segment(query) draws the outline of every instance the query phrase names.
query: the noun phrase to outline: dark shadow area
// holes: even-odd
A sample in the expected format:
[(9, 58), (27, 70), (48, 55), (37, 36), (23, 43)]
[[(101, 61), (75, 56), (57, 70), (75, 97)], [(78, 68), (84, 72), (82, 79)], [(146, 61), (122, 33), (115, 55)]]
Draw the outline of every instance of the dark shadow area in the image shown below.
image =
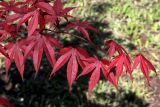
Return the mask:
[[(5, 94), (9, 97), (11, 101), (15, 103), (15, 107), (73, 107), (71, 106), (78, 107), (111, 107), (115, 104), (117, 105), (113, 107), (147, 107), (148, 104), (142, 99), (136, 96), (136, 94), (132, 92), (128, 92), (126, 93), (124, 89), (120, 92), (113, 92), (105, 94), (97, 94), (97, 96), (96, 97), (108, 102), (104, 104), (106, 105), (102, 105), (97, 102), (93, 100), (88, 100), (86, 93), (88, 88), (88, 77), (83, 77), (78, 80), (74, 83), (73, 88), (71, 92), (69, 92), (68, 87), (66, 76), (65, 65), (59, 72), (58, 70), (57, 74), (50, 79), (48, 79), (51, 70), (52, 70), (45, 58), (43, 58), (42, 65), (40, 69), (39, 73), (36, 79), (34, 79), (34, 76), (35, 72), (33, 68), (32, 61), (30, 60), (26, 61), (25, 78), (23, 82), (14, 64), (12, 64), (12, 66), (9, 72), (9, 78), (10, 78), (7, 84), (1, 79), (0, 84), (1, 82), (1, 86), (0, 90), (1, 94)], [(11, 83), (12, 85), (10, 89), (6, 90), (6, 85), (8, 84)], [(6, 74), (1, 74), (1, 77), (5, 75)]]

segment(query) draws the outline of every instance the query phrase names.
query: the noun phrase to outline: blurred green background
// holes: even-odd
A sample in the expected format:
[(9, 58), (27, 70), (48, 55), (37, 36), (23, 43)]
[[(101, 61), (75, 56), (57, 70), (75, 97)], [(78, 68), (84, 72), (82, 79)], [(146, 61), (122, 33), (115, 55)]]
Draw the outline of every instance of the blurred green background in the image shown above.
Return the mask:
[[(14, 63), (11, 68), (9, 78), (5, 76), (3, 64), (0, 73), (0, 85), (1, 83), (0, 92), (1, 96), (8, 96), (16, 105), (16, 107), (82, 107), (148, 107), (156, 107), (160, 106), (158, 101), (160, 101), (160, 93), (158, 89), (160, 86), (159, 66), (160, 60), (160, 7), (160, 0), (64, 0), (65, 7), (72, 6), (77, 7), (70, 13), (73, 15), (78, 17), (82, 20), (91, 22), (93, 26), (100, 30), (100, 32), (97, 37), (95, 33), (91, 32), (91, 37), (95, 44), (100, 46), (103, 48), (102, 43), (103, 45), (104, 40), (111, 39), (115, 40), (119, 43), (126, 49), (130, 56), (134, 56), (137, 53), (142, 52), (154, 65), (158, 73), (158, 77), (152, 72), (150, 73), (151, 83), (151, 87), (148, 86), (142, 74), (138, 69), (134, 70), (133, 75), (134, 78), (132, 82), (125, 74), (119, 81), (120, 93), (102, 77), (94, 90), (92, 95), (88, 97), (87, 93), (88, 77), (83, 77), (79, 80), (76, 81), (71, 92), (69, 94), (67, 81), (65, 74), (65, 67), (49, 80), (48, 81), (48, 76), (51, 70), (52, 70), (47, 61), (45, 57), (43, 58), (40, 70), (37, 78), (34, 81), (34, 69), (33, 64), (31, 58), (26, 62), (25, 73), (25, 80), (22, 82)], [(94, 54), (95, 51), (92, 46), (91, 48), (87, 47), (90, 54)], [(97, 54), (102, 57), (104, 56), (101, 52), (97, 51)], [(4, 61), (2, 59), (1, 63)]]

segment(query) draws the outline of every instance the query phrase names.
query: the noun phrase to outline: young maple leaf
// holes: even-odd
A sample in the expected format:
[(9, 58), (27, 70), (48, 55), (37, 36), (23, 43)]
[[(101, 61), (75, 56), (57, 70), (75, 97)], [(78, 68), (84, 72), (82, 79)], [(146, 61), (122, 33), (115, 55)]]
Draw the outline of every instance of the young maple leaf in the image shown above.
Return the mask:
[(138, 54), (138, 56), (137, 54), (134, 60), (133, 68), (131, 69), (135, 69), (140, 63), (140, 68), (142, 72), (147, 80), (147, 81), (150, 86), (150, 81), (149, 83), (150, 79), (149, 81), (149, 75), (148, 77), (149, 73), (149, 70), (151, 70), (155, 72), (156, 74), (156, 71), (154, 67), (149, 60), (146, 59), (142, 54)]
[(105, 47), (106, 45), (109, 49), (108, 48), (108, 52), (110, 59), (112, 57), (115, 51), (117, 51), (119, 54), (126, 53), (125, 49), (114, 41), (113, 40), (109, 40), (105, 42)]
[(4, 60), (6, 70), (6, 74), (8, 75), (8, 71), (11, 64), (14, 59), (14, 61), (15, 63), (21, 76), (21, 77), (23, 81), (24, 67), (24, 57), (22, 52), (22, 48), (21, 48), (23, 41), (20, 41), (16, 43), (10, 43), (4, 47), (7, 49), (7, 54), (8, 52), (9, 60), (6, 56), (5, 58), (5, 62)]
[(0, 97), (0, 107), (14, 107), (14, 103), (13, 105), (8, 99)]
[(116, 56), (113, 61), (108, 65), (110, 66), (106, 69), (110, 70), (115, 67), (116, 67), (116, 76), (118, 81), (119, 79), (119, 78), (121, 75), (123, 71), (123, 67), (124, 68), (127, 70), (125, 71), (129, 73), (131, 78), (132, 78), (132, 77), (131, 73), (132, 75), (131, 62), (129, 56), (125, 54), (121, 54), (117, 56)]
[(69, 86), (69, 90), (71, 90), (72, 85), (75, 80), (77, 76), (78, 70), (78, 64), (80, 64), (82, 68), (83, 66), (84, 68), (85, 62), (83, 62), (83, 58), (84, 60), (88, 55), (86, 54), (87, 52), (81, 48), (75, 48), (69, 47), (67, 48), (62, 48), (60, 52), (61, 56), (60, 57), (55, 64), (55, 65), (50, 75), (50, 77), (58, 71), (64, 64), (68, 62), (67, 67), (67, 78)]
[(90, 40), (90, 36), (87, 30), (91, 30), (97, 32), (98, 32), (98, 30), (91, 26), (89, 26), (89, 22), (84, 21), (86, 22), (81, 22), (78, 20), (74, 22), (72, 22), (69, 24), (68, 24), (66, 28), (69, 29), (76, 28), (77, 30), (78, 31), (82, 33), (85, 38), (87, 38), (88, 41), (92, 43), (91, 38)]
[(80, 77), (84, 75), (89, 74), (91, 72), (92, 72), (89, 82), (89, 86), (88, 91), (90, 95), (92, 91), (96, 85), (100, 78), (100, 72), (102, 71), (103, 74), (106, 79), (110, 82), (118, 89), (118, 84), (117, 86), (116, 80), (113, 73), (108, 71), (107, 69), (107, 65), (105, 65), (109, 63), (109, 61), (106, 62), (106, 60), (100, 61), (98, 59), (94, 58), (89, 58), (85, 60), (90, 63), (90, 64), (85, 67), (82, 72), (78, 77)]
[(52, 37), (49, 35), (41, 35), (40, 33), (36, 32), (31, 36), (28, 36), (27, 41), (26, 39), (26, 43), (27, 45), (25, 49), (24, 54), (25, 60), (28, 55), (32, 54), (33, 59), (34, 67), (36, 71), (36, 73), (35, 78), (36, 76), (38, 73), (38, 72), (40, 65), (42, 57), (43, 51), (44, 51), (47, 57), (47, 58), (51, 65), (53, 67), (56, 61), (55, 56), (55, 52), (53, 48), (51, 47), (54, 46), (57, 48), (61, 48), (61, 44), (53, 37)]

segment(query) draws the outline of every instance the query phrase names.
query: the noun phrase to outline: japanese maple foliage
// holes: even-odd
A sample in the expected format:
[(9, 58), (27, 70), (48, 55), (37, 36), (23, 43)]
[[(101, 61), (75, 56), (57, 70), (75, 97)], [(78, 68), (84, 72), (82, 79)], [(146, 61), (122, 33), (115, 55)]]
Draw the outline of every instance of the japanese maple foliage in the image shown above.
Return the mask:
[[(129, 55), (122, 46), (121, 46), (113, 40), (109, 40), (105, 42), (104, 46), (108, 47), (108, 51), (98, 48), (101, 51), (105, 52), (107, 58), (99, 59), (96, 56), (92, 57), (83, 47), (71, 45), (70, 46), (66, 46), (58, 39), (61, 32), (60, 27), (61, 24), (66, 23), (63, 27), (64, 33), (72, 35), (72, 34), (67, 32), (72, 29), (76, 29), (79, 33), (74, 37), (79, 37), (84, 39), (93, 46), (92, 38), (89, 32), (91, 30), (97, 33), (98, 31), (97, 29), (91, 26), (89, 22), (85, 21), (81, 21), (77, 18), (68, 14), (76, 7), (70, 7), (64, 8), (62, 0), (56, 0), (52, 1), (46, 0), (25, 0), (21, 2), (17, 2), (16, 0), (10, 0), (9, 2), (1, 1), (0, 4), (0, 52), (4, 55), (5, 59), (6, 74), (8, 75), (8, 71), (12, 62), (16, 62), (15, 63), (22, 79), (24, 79), (24, 73), (28, 71), (24, 71), (25, 66), (25, 62), (28, 57), (32, 58), (34, 66), (36, 72), (35, 77), (37, 76), (41, 63), (42, 55), (45, 54), (50, 64), (53, 69), (50, 75), (50, 78), (58, 72), (65, 65), (67, 65), (66, 74), (69, 86), (70, 91), (75, 80), (85, 75), (91, 74), (90, 77), (88, 87), (88, 92), (91, 93), (98, 82), (101, 74), (112, 84), (118, 89), (118, 81), (122, 74), (125, 70), (132, 78), (132, 73), (135, 68), (139, 65), (142, 72), (149, 83), (149, 79), (148, 75), (150, 69), (156, 72), (154, 67), (142, 54), (138, 54), (135, 59), (132, 68), (132, 63), (131, 59)], [(82, 69), (79, 72), (79, 66)], [(113, 72), (115, 69), (115, 73)]]
[(80, 77), (89, 73), (92, 72), (89, 82), (89, 88), (88, 90), (89, 94), (90, 94), (100, 78), (100, 72), (102, 71), (103, 74), (105, 78), (109, 81), (118, 89), (118, 88), (117, 84), (115, 80), (116, 80), (114, 75), (113, 72), (109, 72), (109, 70), (105, 69), (111, 64), (107, 63), (106, 64), (106, 60), (104, 63), (104, 60), (100, 61), (96, 58), (90, 57), (92, 58), (87, 58), (86, 60), (89, 64), (84, 68), (82, 72), (79, 76)]
[(140, 66), (140, 68), (142, 72), (147, 80), (148, 84), (150, 85), (149, 79), (148, 74), (149, 76), (149, 70), (151, 70), (155, 72), (156, 74), (156, 71), (153, 65), (141, 54), (137, 54), (134, 60), (133, 69), (135, 69), (139, 64)]

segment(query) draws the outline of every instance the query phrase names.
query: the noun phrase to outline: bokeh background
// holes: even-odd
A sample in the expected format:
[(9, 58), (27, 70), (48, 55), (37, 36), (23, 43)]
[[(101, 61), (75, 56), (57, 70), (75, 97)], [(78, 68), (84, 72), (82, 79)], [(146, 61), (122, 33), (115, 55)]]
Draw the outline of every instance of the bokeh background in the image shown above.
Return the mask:
[[(3, 63), (3, 58), (0, 59), (0, 96), (8, 97), (14, 104), (15, 102), (15, 107), (160, 107), (160, 89), (160, 77), (159, 73), (160, 63), (160, 0), (64, 0), (65, 7), (72, 6), (77, 7), (70, 13), (75, 16), (76, 16), (82, 20), (91, 22), (94, 27), (100, 30), (98, 36), (94, 32), (90, 32), (91, 37), (95, 44), (100, 47), (103, 48), (102, 44), (104, 43), (104, 40), (111, 39), (115, 40), (120, 44), (126, 49), (130, 56), (134, 56), (141, 51), (154, 65), (157, 71), (158, 75), (155, 75), (152, 71), (150, 74), (151, 82), (151, 86), (148, 86), (147, 83), (139, 69), (134, 70), (133, 75), (134, 79), (132, 81), (125, 75), (121, 78), (119, 84), (120, 90), (119, 92), (102, 77), (93, 92), (91, 96), (87, 96), (88, 81), (88, 77), (84, 77), (76, 81), (71, 92), (68, 91), (68, 86), (66, 76), (66, 68), (65, 66), (54, 76), (49, 80), (48, 78), (50, 73), (52, 69), (49, 64), (45, 57), (43, 58), (39, 73), (36, 79), (34, 79), (35, 70), (31, 59), (28, 59), (25, 65), (25, 79), (26, 80), (22, 81), (18, 72), (13, 62), (8, 78), (5, 75), (5, 69)], [(91, 46), (86, 43), (83, 43), (83, 47), (87, 48), (87, 49), (91, 55), (97, 55), (103, 58), (103, 54)], [(64, 44), (73, 39), (67, 35), (60, 39), (63, 39)], [(76, 43), (77, 39), (72, 40)]]

